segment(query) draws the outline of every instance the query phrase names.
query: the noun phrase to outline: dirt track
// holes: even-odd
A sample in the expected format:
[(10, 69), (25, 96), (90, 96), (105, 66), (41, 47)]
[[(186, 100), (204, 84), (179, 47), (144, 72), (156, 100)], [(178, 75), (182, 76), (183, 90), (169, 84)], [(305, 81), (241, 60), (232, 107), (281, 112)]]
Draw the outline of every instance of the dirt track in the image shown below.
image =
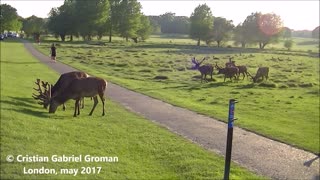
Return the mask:
[[(114, 101), (120, 103), (128, 109), (145, 117), (194, 142), (199, 144), (207, 149), (214, 151), (222, 155), (225, 153), (226, 136), (227, 124), (182, 108), (176, 107), (166, 103), (135, 92), (126, 89), (112, 83), (108, 83), (108, 97)], [(234, 131), (232, 160), (249, 169), (259, 174), (275, 179), (319, 179), (319, 156), (313, 154), (290, 146), (255, 134), (236, 127)], [(33, 56), (59, 73), (74, 71), (75, 69), (59, 62), (55, 63), (50, 62), (49, 57), (38, 52), (30, 43), (23, 41), (26, 48)]]

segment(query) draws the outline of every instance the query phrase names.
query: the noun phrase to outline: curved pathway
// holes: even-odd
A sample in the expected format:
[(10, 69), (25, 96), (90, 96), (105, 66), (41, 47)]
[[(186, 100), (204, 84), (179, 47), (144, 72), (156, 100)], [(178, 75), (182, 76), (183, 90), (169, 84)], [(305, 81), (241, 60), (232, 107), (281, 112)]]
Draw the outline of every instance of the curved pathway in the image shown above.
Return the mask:
[[(223, 156), (225, 151), (227, 128), (226, 124), (216, 120), (179, 107), (173, 106), (169, 104), (129, 90), (112, 83), (108, 83), (108, 97), (114, 101), (120, 103), (128, 109), (145, 117), (194, 142), (199, 144), (207, 149), (214, 151)], [(319, 156), (261, 136), (255, 134), (236, 127), (235, 126), (234, 130), (232, 160), (249, 169), (259, 174), (275, 179), (319, 179)], [(55, 63), (50, 62), (49, 57), (44, 55), (39, 52), (27, 41), (23, 41), (26, 49), (35, 57), (45, 64), (61, 74), (75, 70), (75, 69), (59, 62)]]

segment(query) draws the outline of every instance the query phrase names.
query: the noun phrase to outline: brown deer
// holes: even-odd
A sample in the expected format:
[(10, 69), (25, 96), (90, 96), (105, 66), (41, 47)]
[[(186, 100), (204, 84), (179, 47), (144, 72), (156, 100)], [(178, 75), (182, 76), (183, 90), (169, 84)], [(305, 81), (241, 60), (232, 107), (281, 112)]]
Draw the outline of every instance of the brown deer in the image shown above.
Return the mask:
[(103, 111), (102, 116), (106, 115), (105, 114), (105, 98), (106, 94), (107, 82), (103, 79), (96, 77), (87, 77), (89, 78), (75, 79), (62, 91), (55, 96), (51, 98), (49, 108), (49, 113), (55, 113), (56, 110), (58, 106), (64, 103), (68, 100), (70, 99), (74, 99), (75, 100), (75, 104), (74, 117), (81, 114), (80, 113), (80, 106), (79, 102), (81, 98), (88, 97), (93, 97), (94, 103), (93, 107), (89, 115), (93, 115), (92, 114), (95, 108), (98, 103), (98, 98), (97, 96), (98, 94), (102, 102), (103, 107)]
[(192, 68), (190, 69), (196, 69), (200, 71), (201, 75), (201, 83), (204, 79), (207, 82), (208, 81), (206, 77), (209, 73), (211, 77), (211, 81), (213, 78), (212, 79), (213, 73), (213, 66), (209, 64), (204, 65), (200, 66), (203, 61), (207, 59), (205, 57), (202, 61), (198, 62), (195, 58), (194, 56), (191, 61), (194, 64)]
[[(73, 71), (75, 72), (70, 72), (62, 74), (59, 78), (58, 80), (53, 87), (49, 87), (48, 83), (46, 82), (47, 83), (42, 82), (42, 87), (45, 89), (43, 93), (40, 86), (40, 79), (39, 81), (37, 80), (36, 84), (38, 85), (38, 89), (34, 89), (39, 92), (39, 95), (37, 95), (33, 94), (33, 96), (36, 100), (40, 100), (39, 104), (43, 105), (43, 106), (46, 110), (50, 102), (50, 98), (55, 96), (60, 92), (64, 90), (72, 81), (74, 79), (86, 78), (90, 76), (89, 75), (83, 72), (77, 71)], [(82, 109), (84, 106), (84, 99), (82, 99)], [(63, 110), (67, 109), (66, 108), (65, 104), (63, 104)], [(48, 93), (48, 89), (51, 88), (50, 93)]]
[(253, 80), (254, 84), (256, 82), (262, 77), (262, 79), (263, 81), (265, 77), (267, 81), (268, 77), (269, 71), (269, 67), (259, 67), (255, 76), (256, 77), (253, 77), (250, 75)]
[(243, 65), (241, 66), (236, 66), (239, 70), (238, 78), (239, 77), (241, 73), (243, 75), (243, 79), (244, 79), (246, 75), (248, 79), (248, 76), (250, 76), (250, 74), (247, 70), (247, 67)]
[(232, 81), (232, 77), (234, 77), (234, 79), (238, 79), (239, 71), (239, 69), (238, 68), (233, 66), (222, 68), (217, 65), (217, 62), (215, 66), (218, 70), (218, 74), (224, 74), (224, 83), (226, 78), (230, 78), (231, 82)]

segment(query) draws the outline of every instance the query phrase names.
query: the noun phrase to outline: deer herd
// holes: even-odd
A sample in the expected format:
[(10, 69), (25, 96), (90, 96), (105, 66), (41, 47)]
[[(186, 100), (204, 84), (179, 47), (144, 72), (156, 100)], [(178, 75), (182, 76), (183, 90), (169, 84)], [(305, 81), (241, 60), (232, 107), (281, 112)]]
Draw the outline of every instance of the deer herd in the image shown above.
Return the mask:
[[(37, 94), (33, 94), (33, 98), (37, 100), (38, 104), (42, 105), (46, 110), (49, 105), (49, 113), (55, 113), (59, 105), (63, 105), (63, 111), (66, 108), (64, 103), (71, 99), (75, 100), (74, 117), (80, 114), (80, 104), (83, 109), (84, 105), (84, 98), (89, 97), (93, 99), (94, 103), (89, 115), (92, 115), (93, 112), (98, 103), (98, 95), (102, 103), (102, 116), (106, 115), (105, 114), (105, 105), (107, 82), (103, 79), (96, 77), (91, 77), (87, 74), (83, 72), (76, 71), (72, 72), (69, 72), (61, 75), (58, 80), (54, 85), (48, 83), (37, 79), (35, 83), (38, 87), (33, 89), (39, 93)], [(257, 82), (260, 78), (268, 80), (269, 67), (259, 67), (255, 76), (251, 76), (247, 70), (247, 66), (236, 66), (234, 62), (230, 59), (224, 68), (219, 66), (216, 62), (215, 66), (209, 64), (201, 65), (207, 58), (205, 58), (199, 62), (193, 57), (191, 61), (193, 65), (192, 69), (200, 71), (201, 75), (201, 81), (207, 81), (207, 75), (210, 75), (212, 81), (212, 79), (214, 68), (218, 69), (218, 74), (224, 74), (224, 82), (228, 77), (232, 82), (232, 78), (239, 79), (240, 74), (244, 75), (243, 76), (243, 80), (246, 76), (252, 78), (253, 82)]]
[(53, 86), (47, 82), (42, 81), (38, 78), (35, 83), (38, 87), (33, 89), (39, 93), (37, 94), (33, 94), (33, 98), (39, 101), (38, 104), (42, 105), (46, 110), (49, 105), (49, 113), (55, 113), (59, 105), (63, 104), (63, 110), (65, 110), (65, 102), (71, 99), (75, 100), (74, 118), (75, 117), (80, 114), (80, 100), (82, 104), (82, 109), (84, 106), (84, 97), (88, 97), (93, 98), (94, 104), (91, 111), (88, 115), (92, 115), (93, 112), (98, 103), (98, 95), (102, 103), (103, 110), (102, 116), (106, 115), (105, 114), (105, 103), (107, 83), (105, 80), (97, 77), (89, 77), (89, 75), (83, 72), (76, 71), (67, 73), (61, 75), (57, 82)]
[(246, 66), (239, 66), (235, 65), (235, 61), (231, 61), (232, 58), (229, 59), (229, 62), (226, 63), (224, 68), (219, 66), (216, 62), (215, 66), (214, 66), (210, 64), (201, 65), (203, 61), (207, 59), (208, 58), (205, 58), (199, 62), (193, 57), (191, 61), (193, 65), (190, 69), (198, 70), (201, 74), (201, 82), (203, 82), (203, 80), (207, 82), (208, 81), (206, 77), (208, 75), (210, 75), (212, 81), (212, 77), (214, 68), (218, 69), (218, 74), (224, 74), (224, 83), (226, 79), (226, 78), (230, 78), (231, 82), (233, 78), (238, 80), (241, 73), (243, 77), (243, 80), (247, 75), (247, 79), (250, 76), (254, 83), (255, 83), (259, 81), (262, 77), (262, 80), (266, 79), (267, 81), (269, 72), (269, 67), (259, 67), (255, 76), (253, 77), (248, 71)]

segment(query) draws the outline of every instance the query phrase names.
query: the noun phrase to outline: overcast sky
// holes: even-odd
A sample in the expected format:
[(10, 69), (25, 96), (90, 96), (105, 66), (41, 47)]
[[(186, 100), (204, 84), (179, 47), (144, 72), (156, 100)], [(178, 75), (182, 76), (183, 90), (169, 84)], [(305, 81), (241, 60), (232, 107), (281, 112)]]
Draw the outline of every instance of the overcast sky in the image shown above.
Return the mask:
[[(230, 0), (222, 1), (213, 0), (209, 1), (168, 1), (170, 0), (162, 1), (140, 0), (142, 7), (142, 12), (146, 15), (160, 15), (168, 12), (172, 12), (179, 16), (190, 16), (194, 9), (200, 4), (206, 3), (211, 9), (213, 15), (223, 17), (233, 21), (235, 25), (236, 25), (244, 21), (246, 17), (253, 12), (274, 13), (280, 16), (287, 27), (297, 30), (303, 30), (305, 29), (312, 30), (319, 25), (319, 0), (299, 1), (278, 1), (274, 0), (264, 1), (228, 1)], [(52, 7), (58, 7), (63, 4), (63, 0), (35, 0), (31, 1), (27, 0), (1, 0), (1, 4), (8, 4), (16, 8), (19, 15), (25, 18), (34, 15), (44, 18), (48, 16), (48, 14)]]

